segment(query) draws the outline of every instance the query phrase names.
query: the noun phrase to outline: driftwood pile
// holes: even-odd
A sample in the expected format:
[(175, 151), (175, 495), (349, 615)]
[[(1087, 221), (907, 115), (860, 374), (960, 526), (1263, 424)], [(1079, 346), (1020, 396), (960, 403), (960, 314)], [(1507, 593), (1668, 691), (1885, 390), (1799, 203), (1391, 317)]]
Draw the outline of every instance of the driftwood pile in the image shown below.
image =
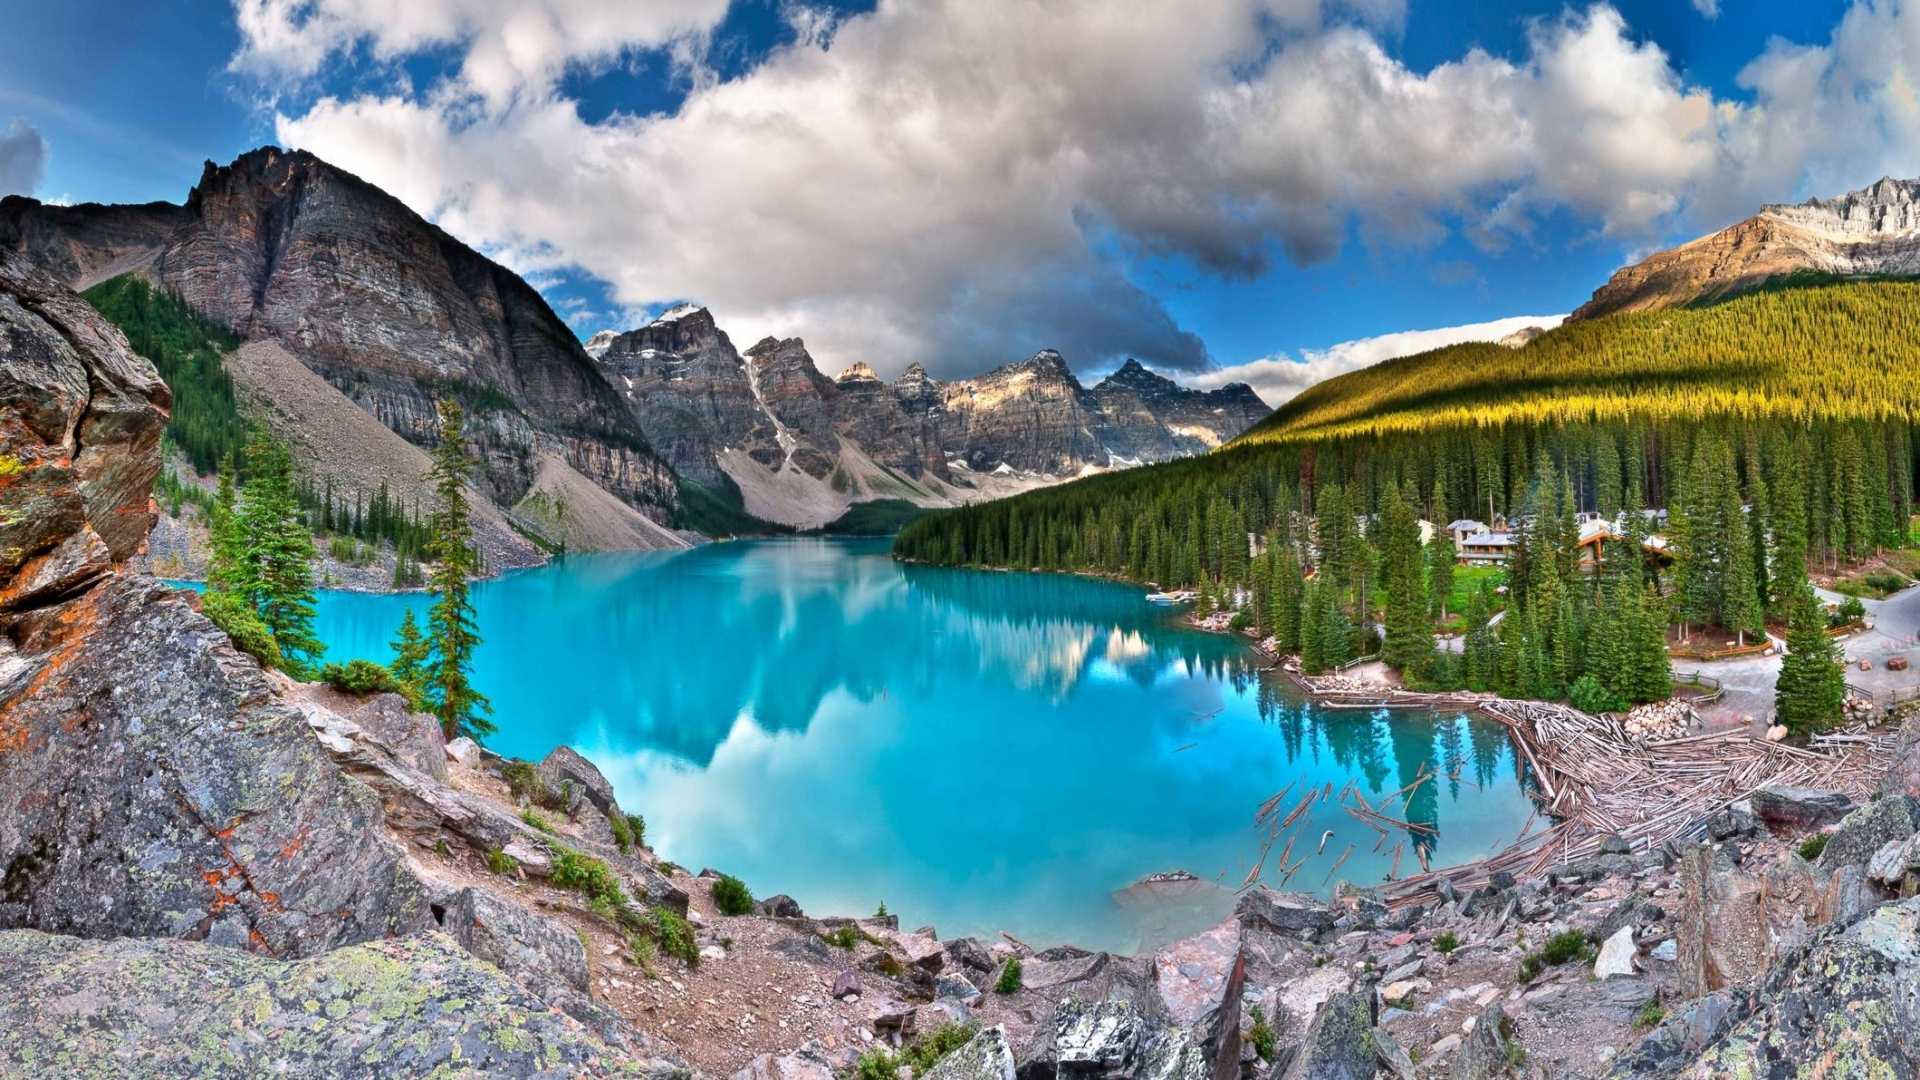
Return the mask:
[(1739, 729), (1694, 736), (1636, 741), (1616, 722), (1561, 705), (1495, 699), (1478, 703), (1483, 713), (1505, 724), (1537, 787), (1539, 806), (1512, 845), (1485, 860), (1407, 878), (1384, 887), (1394, 905), (1430, 900), (1441, 878), (1461, 889), (1477, 887), (1502, 869), (1520, 878), (1539, 875), (1555, 864), (1595, 854), (1606, 835), (1619, 834), (1637, 851), (1655, 847), (1674, 837), (1699, 835), (1709, 814), (1761, 787), (1787, 785), (1841, 791), (1864, 801), (1892, 754), (1894, 735), (1874, 735), (1855, 725), (1839, 733), (1818, 737), (1808, 749), (1756, 738)]

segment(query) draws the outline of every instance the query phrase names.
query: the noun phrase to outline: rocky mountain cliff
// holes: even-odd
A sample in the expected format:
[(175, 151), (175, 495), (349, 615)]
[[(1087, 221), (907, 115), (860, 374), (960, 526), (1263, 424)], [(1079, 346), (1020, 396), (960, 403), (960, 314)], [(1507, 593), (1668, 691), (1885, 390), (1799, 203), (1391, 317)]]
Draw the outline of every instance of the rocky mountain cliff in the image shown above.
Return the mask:
[(1758, 214), (1724, 230), (1652, 256), (1615, 273), (1570, 319), (1593, 318), (1616, 312), (1656, 309), (1725, 297), (1790, 274), (1807, 272), (1843, 276), (1920, 275), (1920, 180), (1883, 179), (1868, 188), (1831, 199), (1767, 206)]
[(542, 473), (558, 462), (658, 522), (672, 516), (677, 498), (673, 474), (650, 450), (632, 413), (564, 323), (530, 285), (415, 214), (391, 195), (306, 153), (267, 147), (247, 153), (225, 167), (209, 162), (183, 205), (54, 207), (14, 196), (0, 201), (0, 247), (16, 250), (77, 288), (128, 272), (139, 272), (244, 339), (275, 341), (361, 408), (416, 445), (432, 445), (435, 396), (462, 398), (473, 416), (470, 428), (484, 463), (479, 485), (499, 507), (514, 508), (534, 494)]
[(816, 525), (863, 498), (899, 498), (929, 506), (956, 505), (1083, 474), (1204, 451), (1230, 439), (1271, 411), (1243, 384), (1203, 393), (1180, 386), (1132, 361), (1090, 389), (1082, 385), (1059, 354), (1049, 349), (973, 378), (942, 383), (915, 364), (890, 385), (860, 362), (830, 379), (819, 371), (801, 339), (765, 339), (740, 354), (708, 310), (689, 306), (675, 309), (636, 331), (595, 334), (588, 345), (659, 451), (678, 472), (709, 486), (737, 485), (750, 513), (791, 524)]

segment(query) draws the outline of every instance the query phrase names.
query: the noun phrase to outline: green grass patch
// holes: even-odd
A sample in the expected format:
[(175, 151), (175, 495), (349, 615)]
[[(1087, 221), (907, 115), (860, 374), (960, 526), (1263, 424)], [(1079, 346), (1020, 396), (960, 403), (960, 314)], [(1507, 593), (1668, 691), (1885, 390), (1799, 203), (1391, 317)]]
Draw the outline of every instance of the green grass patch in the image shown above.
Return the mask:
[(1817, 860), (1823, 852), (1827, 844), (1829, 838), (1828, 834), (1820, 833), (1807, 837), (1798, 847), (1798, 852), (1801, 858), (1809, 862)]

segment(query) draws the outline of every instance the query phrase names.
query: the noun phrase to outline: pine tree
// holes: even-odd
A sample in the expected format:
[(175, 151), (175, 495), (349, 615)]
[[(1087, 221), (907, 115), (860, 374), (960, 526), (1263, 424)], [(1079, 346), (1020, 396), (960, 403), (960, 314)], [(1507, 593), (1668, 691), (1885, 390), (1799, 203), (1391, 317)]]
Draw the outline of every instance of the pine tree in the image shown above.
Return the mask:
[(1318, 577), (1307, 584), (1303, 599), (1301, 639), (1301, 669), (1307, 674), (1322, 674), (1331, 667), (1325, 630), (1332, 610), (1338, 610), (1331, 600), (1331, 590)]
[(1446, 529), (1447, 515), (1440, 485), (1436, 482), (1433, 498), (1432, 519), (1435, 524), (1434, 534), (1427, 546), (1428, 581), (1433, 610), (1444, 621), (1449, 613), (1447, 609), (1454, 586), (1454, 572), (1457, 556), (1451, 535)]
[(1382, 572), (1386, 589), (1385, 634), (1382, 657), (1388, 665), (1405, 674), (1417, 675), (1425, 671), (1434, 649), (1430, 623), (1420, 585), (1422, 560), (1417, 521), (1397, 484), (1388, 484), (1381, 520)]
[(246, 449), (249, 475), (233, 522), (243, 544), (232, 589), (250, 602), (276, 642), (289, 673), (304, 678), (325, 649), (313, 631), (314, 589), (311, 563), (316, 555), (308, 523), (298, 504), (293, 481), (291, 458), (285, 446), (256, 430)]
[(1844, 672), (1836, 644), (1827, 633), (1827, 619), (1804, 573), (1800, 578), (1790, 610), (1787, 649), (1776, 684), (1776, 719), (1795, 733), (1807, 734), (1824, 730), (1843, 720), (1845, 695)]
[(431, 647), (421, 633), (412, 608), (408, 607), (396, 635), (390, 645), (395, 657), (389, 666), (413, 708), (423, 708), (427, 705), (426, 686), (431, 673), (429, 667)]
[(480, 643), (469, 592), (471, 576), (480, 570), (479, 555), (474, 547), (465, 486), (472, 464), (466, 452), (461, 408), (457, 402), (444, 401), (439, 404), (439, 444), (434, 449), (429, 477), (437, 500), (428, 523), (429, 532), (428, 553), (436, 562), (428, 582), (435, 599), (427, 616), (431, 656), (428, 662), (427, 697), (448, 738), (464, 735), (478, 739), (497, 729), (481, 715), (492, 710), (489, 701), (470, 684), (471, 655)]

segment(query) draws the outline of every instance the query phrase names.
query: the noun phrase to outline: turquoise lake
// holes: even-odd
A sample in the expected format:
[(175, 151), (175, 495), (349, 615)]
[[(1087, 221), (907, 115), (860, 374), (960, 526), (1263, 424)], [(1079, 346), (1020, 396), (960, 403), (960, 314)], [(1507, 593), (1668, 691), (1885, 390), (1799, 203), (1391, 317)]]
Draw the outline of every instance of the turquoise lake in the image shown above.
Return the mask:
[[(1259, 805), (1291, 783), (1281, 816), (1310, 788), (1353, 784), (1387, 814), (1434, 829), (1375, 831), (1325, 798), (1295, 825), (1294, 861), (1308, 857), (1287, 888), (1327, 892), (1336, 859), (1353, 847), (1336, 877), (1367, 885), (1386, 877), (1396, 843), (1404, 844), (1401, 874), (1418, 872), (1413, 844), (1426, 843), (1434, 865), (1471, 860), (1512, 842), (1531, 811), (1508, 740), (1496, 725), (1451, 714), (1323, 711), (1303, 702), (1239, 642), (1181, 627), (1133, 587), (1063, 576), (935, 569), (894, 563), (885, 541), (785, 540), (718, 544), (671, 554), (578, 555), (475, 586), (481, 634), (476, 682), (494, 703), (492, 750), (533, 760), (566, 743), (591, 757), (616, 785), (623, 806), (644, 814), (652, 847), (693, 870), (709, 865), (741, 876), (758, 895), (788, 892), (813, 914), (867, 914), (883, 902), (909, 927), (933, 923), (943, 937), (1005, 930), (1038, 946), (1065, 942), (1131, 952), (1211, 924), (1227, 911), (1269, 834), (1253, 822)], [(426, 598), (323, 592), (318, 627), (333, 659), (391, 657), (386, 645), (408, 604), (424, 615)], [(1197, 885), (1129, 890), (1145, 874), (1180, 869), (1198, 876)], [(1384, 807), (1381, 800), (1425, 771), (1439, 776)], [(1263, 870), (1276, 887), (1282, 834)]]

